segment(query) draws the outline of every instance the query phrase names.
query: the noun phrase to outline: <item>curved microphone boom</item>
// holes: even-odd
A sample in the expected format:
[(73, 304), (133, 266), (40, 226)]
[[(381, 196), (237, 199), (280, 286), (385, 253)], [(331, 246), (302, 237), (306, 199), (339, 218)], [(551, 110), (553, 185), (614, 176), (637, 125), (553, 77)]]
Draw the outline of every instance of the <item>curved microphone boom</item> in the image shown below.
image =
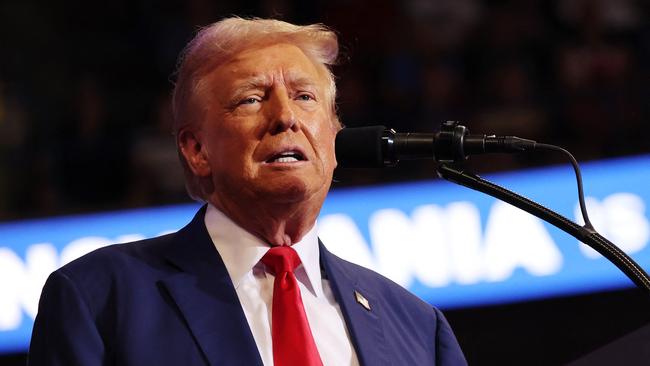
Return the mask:
[[(640, 288), (650, 294), (650, 276), (629, 256), (595, 230), (588, 217), (584, 197), (581, 175), (577, 161), (569, 152), (557, 146), (545, 144), (512, 136), (469, 135), (466, 128), (453, 121), (446, 121), (438, 133), (399, 133), (381, 126), (341, 129), (336, 138), (336, 155), (339, 166), (355, 168), (393, 166), (401, 160), (422, 159), (435, 159), (438, 163), (437, 170), (440, 177), (450, 181), (487, 194), (517, 207), (536, 216), (566, 232), (597, 251), (614, 264)], [(504, 153), (525, 151), (534, 149), (559, 151), (569, 156), (576, 175), (580, 208), (585, 224), (581, 226), (555, 212), (503, 187), (487, 181), (476, 175), (459, 168), (469, 155), (496, 152)]]
[(390, 166), (394, 166), (401, 160), (433, 159), (441, 163), (459, 163), (463, 161), (470, 155), (486, 153), (515, 153), (535, 149), (536, 141), (510, 136), (478, 135), (470, 135), (466, 127), (460, 125), (455, 121), (448, 121), (442, 124), (440, 133), (398, 133), (383, 126), (373, 126), (341, 129), (336, 138), (336, 157), (340, 167), (357, 168), (378, 168)]

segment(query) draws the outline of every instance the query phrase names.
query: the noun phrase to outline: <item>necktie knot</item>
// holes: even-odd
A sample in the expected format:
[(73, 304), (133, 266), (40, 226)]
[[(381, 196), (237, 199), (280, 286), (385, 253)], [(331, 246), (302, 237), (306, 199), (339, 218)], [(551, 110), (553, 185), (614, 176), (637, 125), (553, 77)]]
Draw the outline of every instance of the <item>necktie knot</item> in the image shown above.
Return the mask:
[(261, 260), (267, 267), (271, 268), (276, 275), (286, 272), (292, 272), (300, 265), (301, 261), (296, 251), (291, 246), (276, 246), (268, 250)]

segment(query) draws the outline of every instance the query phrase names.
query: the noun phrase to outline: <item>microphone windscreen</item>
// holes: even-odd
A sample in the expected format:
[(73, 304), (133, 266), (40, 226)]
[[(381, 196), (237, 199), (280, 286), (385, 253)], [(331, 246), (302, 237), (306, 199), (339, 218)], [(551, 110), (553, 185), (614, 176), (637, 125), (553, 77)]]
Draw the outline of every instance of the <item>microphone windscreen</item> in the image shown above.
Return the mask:
[(338, 132), (335, 143), (335, 150), (338, 166), (345, 168), (380, 168), (384, 167), (384, 161), (382, 147), (382, 136), (386, 128), (383, 126), (367, 126), (369, 127), (345, 128)]

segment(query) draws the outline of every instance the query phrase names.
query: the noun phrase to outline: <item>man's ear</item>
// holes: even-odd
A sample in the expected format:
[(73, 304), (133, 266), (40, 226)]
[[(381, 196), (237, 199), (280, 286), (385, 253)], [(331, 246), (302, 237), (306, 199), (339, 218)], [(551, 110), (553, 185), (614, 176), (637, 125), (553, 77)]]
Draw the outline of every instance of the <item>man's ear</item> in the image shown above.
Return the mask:
[(208, 177), (211, 173), (210, 166), (202, 145), (198, 137), (196, 132), (189, 129), (183, 129), (178, 133), (177, 142), (180, 150), (188, 166), (191, 170), (193, 174), (199, 177)]

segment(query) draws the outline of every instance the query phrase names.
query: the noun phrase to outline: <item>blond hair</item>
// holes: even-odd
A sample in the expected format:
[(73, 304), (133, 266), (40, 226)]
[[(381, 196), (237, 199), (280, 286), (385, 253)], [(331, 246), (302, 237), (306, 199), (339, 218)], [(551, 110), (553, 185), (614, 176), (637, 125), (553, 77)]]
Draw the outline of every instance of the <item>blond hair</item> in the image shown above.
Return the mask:
[[(288, 43), (296, 46), (313, 62), (325, 70), (328, 81), (326, 91), (335, 124), (340, 125), (336, 116), (336, 88), (334, 78), (330, 68), (335, 63), (338, 53), (338, 43), (336, 34), (321, 24), (301, 26), (273, 19), (245, 19), (237, 17), (230, 17), (212, 24), (200, 30), (181, 53), (172, 100), (173, 124), (173, 131), (176, 136), (182, 128), (195, 123), (203, 108), (199, 98), (206, 88), (205, 77), (213, 70), (226, 62), (233, 56), (247, 49), (280, 43)], [(189, 194), (194, 200), (205, 200), (198, 181), (189, 168), (179, 148), (179, 156), (185, 172), (186, 187)]]

